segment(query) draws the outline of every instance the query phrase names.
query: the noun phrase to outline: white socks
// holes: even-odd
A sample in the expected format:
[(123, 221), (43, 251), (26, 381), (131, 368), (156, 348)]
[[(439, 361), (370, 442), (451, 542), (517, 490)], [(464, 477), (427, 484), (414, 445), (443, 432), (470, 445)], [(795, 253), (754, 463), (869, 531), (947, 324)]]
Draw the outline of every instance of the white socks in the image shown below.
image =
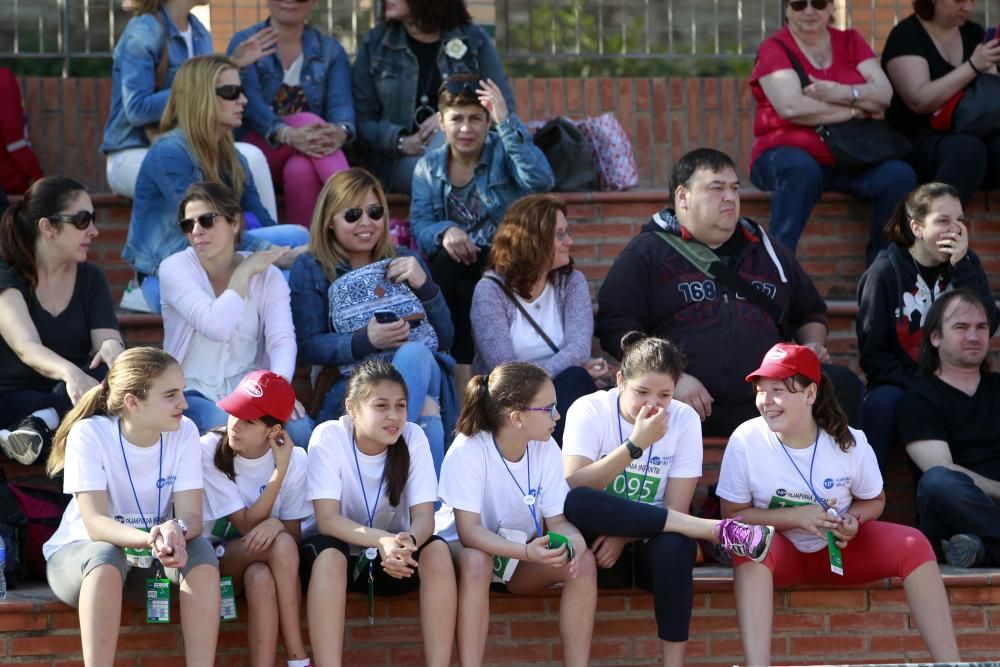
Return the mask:
[(311, 661), (307, 658), (308, 659), (295, 660), (291, 660), (287, 661), (288, 667), (309, 667)]
[(59, 416), (56, 410), (52, 407), (36, 411), (31, 415), (38, 417), (44, 421), (50, 430), (55, 431), (59, 424)]

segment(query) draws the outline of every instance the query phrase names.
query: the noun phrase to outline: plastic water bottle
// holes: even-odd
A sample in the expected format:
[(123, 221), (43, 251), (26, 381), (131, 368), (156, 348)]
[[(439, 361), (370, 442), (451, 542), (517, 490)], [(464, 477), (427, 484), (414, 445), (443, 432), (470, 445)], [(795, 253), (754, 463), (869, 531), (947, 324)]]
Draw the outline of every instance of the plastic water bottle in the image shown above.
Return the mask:
[(5, 574), (6, 554), (5, 545), (2, 536), (0, 536), (0, 600), (6, 599), (7, 593), (7, 588)]

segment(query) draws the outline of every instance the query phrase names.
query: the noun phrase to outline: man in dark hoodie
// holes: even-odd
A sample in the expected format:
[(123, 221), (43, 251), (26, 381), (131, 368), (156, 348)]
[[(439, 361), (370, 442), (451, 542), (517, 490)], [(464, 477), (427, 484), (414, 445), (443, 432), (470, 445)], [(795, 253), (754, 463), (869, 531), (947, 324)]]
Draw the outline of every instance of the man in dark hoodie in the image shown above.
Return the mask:
[[(755, 407), (753, 387), (744, 380), (775, 343), (790, 338), (813, 349), (819, 356), (851, 423), (855, 425), (864, 385), (848, 368), (828, 364), (826, 303), (791, 251), (770, 239), (759, 224), (740, 216), (739, 180), (732, 159), (722, 152), (702, 147), (686, 154), (674, 165), (670, 185), (674, 207), (657, 212), (616, 259), (599, 291), (596, 331), (604, 350), (620, 359), (622, 335), (633, 330), (674, 340), (688, 356), (687, 370), (677, 382), (674, 397), (696, 408), (703, 421), (704, 435), (727, 437), (737, 425), (760, 414)], [(674, 235), (686, 244), (708, 246), (722, 262), (773, 302), (780, 322), (765, 309), (745, 299), (717, 278), (705, 274), (656, 232)]]

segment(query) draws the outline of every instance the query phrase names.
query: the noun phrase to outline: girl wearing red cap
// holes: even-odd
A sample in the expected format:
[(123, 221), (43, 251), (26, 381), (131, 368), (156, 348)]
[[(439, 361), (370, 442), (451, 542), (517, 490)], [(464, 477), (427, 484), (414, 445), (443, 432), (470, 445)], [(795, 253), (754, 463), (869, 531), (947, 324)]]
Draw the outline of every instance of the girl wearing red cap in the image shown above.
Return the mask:
[(298, 543), (301, 537), (300, 522), (311, 513), (305, 499), (306, 455), (304, 449), (295, 447), (284, 427), (293, 414), (296, 394), (285, 378), (270, 371), (256, 371), (247, 375), (235, 390), (217, 404), (229, 415), (226, 427), (208, 432), (201, 440), (205, 490), (204, 501), (205, 533), (219, 543), (220, 575), (232, 577), (237, 590), (245, 588), (249, 612), (248, 625), (252, 666), (274, 666), (279, 628), (289, 667), (307, 667), (308, 663), (301, 629)]
[(743, 558), (734, 558), (735, 593), (746, 665), (770, 665), (773, 588), (803, 584), (854, 585), (891, 577), (901, 577), (914, 620), (935, 662), (960, 662), (946, 594), (934, 554), (926, 538), (915, 528), (878, 521), (886, 503), (883, 484), (874, 453), (862, 431), (851, 429), (814, 352), (805, 346), (778, 343), (766, 354), (761, 367), (745, 378), (756, 387), (756, 405), (762, 416), (741, 424), (731, 436), (722, 461), (718, 489), (724, 516), (739, 516), (749, 524), (772, 524), (777, 530), (767, 557), (759, 564)]

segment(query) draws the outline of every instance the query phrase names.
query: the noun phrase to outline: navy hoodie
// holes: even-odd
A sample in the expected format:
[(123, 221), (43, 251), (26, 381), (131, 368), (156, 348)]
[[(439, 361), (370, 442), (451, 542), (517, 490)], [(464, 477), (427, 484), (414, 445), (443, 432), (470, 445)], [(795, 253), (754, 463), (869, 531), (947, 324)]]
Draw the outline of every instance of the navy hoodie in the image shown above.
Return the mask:
[[(743, 299), (703, 273), (654, 232), (662, 231), (679, 236), (689, 243), (700, 243), (681, 227), (671, 209), (665, 209), (655, 215), (618, 255), (599, 291), (596, 333), (604, 350), (621, 359), (620, 338), (632, 329), (675, 341), (687, 355), (687, 372), (702, 383), (718, 404), (745, 403), (752, 400), (753, 390), (744, 377), (758, 367), (768, 349), (782, 339), (778, 325), (765, 311)], [(826, 304), (813, 283), (789, 250), (768, 238), (759, 224), (742, 217), (734, 233), (743, 234), (746, 242), (734, 264), (739, 276), (769, 296), (785, 314), (791, 331), (814, 321), (826, 325)]]

